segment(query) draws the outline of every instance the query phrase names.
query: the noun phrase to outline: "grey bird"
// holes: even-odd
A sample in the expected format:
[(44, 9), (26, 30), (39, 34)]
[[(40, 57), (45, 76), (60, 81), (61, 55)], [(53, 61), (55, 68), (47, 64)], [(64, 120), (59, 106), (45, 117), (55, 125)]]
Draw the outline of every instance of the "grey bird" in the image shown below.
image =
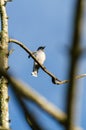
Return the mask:
[[(35, 53), (34, 51), (33, 53), (34, 55), (40, 63), (41, 64), (43, 65), (44, 61), (45, 61), (46, 57), (44, 50), (45, 46), (40, 46)], [(38, 71), (40, 67), (37, 63), (37, 62), (34, 61), (33, 68), (33, 70), (31, 74), (33, 75), (31, 76), (37, 77), (38, 75)]]

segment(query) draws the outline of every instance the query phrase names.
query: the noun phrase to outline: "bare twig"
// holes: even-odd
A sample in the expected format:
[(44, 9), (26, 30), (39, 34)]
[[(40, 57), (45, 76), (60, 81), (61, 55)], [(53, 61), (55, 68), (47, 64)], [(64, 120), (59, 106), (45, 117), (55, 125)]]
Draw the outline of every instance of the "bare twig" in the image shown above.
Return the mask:
[(42, 96), (29, 86), (22, 82), (16, 79), (11, 76), (10, 76), (1, 70), (0, 73), (1, 76), (3, 73), (4, 77), (5, 75), (6, 77), (17, 92), (21, 94), (21, 96), (25, 97), (26, 98), (31, 100), (36, 104), (43, 110), (46, 112), (55, 119), (59, 121), (60, 123), (64, 124), (66, 122), (67, 118), (66, 114), (63, 112), (50, 102), (44, 97)]
[(41, 69), (45, 72), (52, 78), (52, 82), (56, 84), (59, 84), (60, 82), (60, 80), (54, 76), (51, 72), (48, 71), (44, 65), (40, 64), (40, 63), (36, 58), (32, 52), (31, 52), (29, 48), (28, 48), (21, 42), (17, 40), (13, 39), (9, 39), (9, 42), (12, 42), (17, 44), (23, 48), (36, 62), (40, 65)]
[[(80, 79), (86, 77), (86, 74), (82, 74), (74, 76), (74, 79)], [(60, 84), (70, 83), (70, 80), (64, 80), (59, 83)]]
[[(63, 84), (68, 83), (71, 81), (69, 80), (59, 80), (57, 77), (47, 70), (45, 66), (39, 63), (39, 62), (30, 50), (30, 49), (26, 47), (23, 43), (17, 40), (13, 39), (9, 39), (9, 42), (12, 42), (17, 44), (23, 48), (35, 61), (39, 64), (42, 70), (46, 73), (52, 78), (52, 82), (55, 84), (59, 85)], [(78, 79), (86, 77), (86, 74), (82, 74), (80, 75), (74, 76), (74, 79)]]

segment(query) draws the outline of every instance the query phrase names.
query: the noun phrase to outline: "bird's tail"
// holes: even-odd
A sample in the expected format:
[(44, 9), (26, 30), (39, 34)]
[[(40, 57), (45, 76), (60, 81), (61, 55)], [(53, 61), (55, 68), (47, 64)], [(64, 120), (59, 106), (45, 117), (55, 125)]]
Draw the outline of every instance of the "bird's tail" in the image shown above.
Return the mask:
[(31, 74), (33, 75), (31, 76), (37, 77), (38, 75), (37, 71), (33, 71)]
[(37, 77), (38, 76), (38, 72), (39, 66), (35, 61), (33, 68), (33, 72), (32, 73), (31, 72), (32, 76)]

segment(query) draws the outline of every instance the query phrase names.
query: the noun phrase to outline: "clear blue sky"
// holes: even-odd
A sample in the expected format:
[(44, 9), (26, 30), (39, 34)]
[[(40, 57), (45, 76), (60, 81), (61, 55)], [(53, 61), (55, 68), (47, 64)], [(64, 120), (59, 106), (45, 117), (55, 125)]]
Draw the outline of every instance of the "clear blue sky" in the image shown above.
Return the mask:
[[(47, 46), (45, 50), (47, 58), (44, 64), (48, 69), (60, 79), (63, 80), (68, 78), (69, 65), (69, 54), (67, 49), (71, 49), (71, 43), (73, 27), (73, 18), (75, 7), (76, 1), (74, 0), (36, 0), (37, 1), (31, 0), (26, 0), (28, 1), (22, 0), (14, 0), (13, 2), (9, 2), (7, 6), (7, 11), (9, 19), (9, 36), (18, 40), (24, 43), (27, 47), (33, 51), (37, 49), (39, 46), (43, 45)], [(32, 59), (28, 59), (28, 57), (27, 53), (18, 46), (13, 44), (9, 47), (14, 49), (15, 50), (11, 56), (10, 54), (9, 61), (10, 71), (18, 78), (19, 78), (25, 82), (33, 88), (38, 92), (44, 96), (50, 101), (56, 105), (56, 106), (64, 111), (65, 111), (66, 100), (67, 84), (65, 85), (55, 86), (57, 85), (52, 84), (50, 77), (40, 69), (39, 73), (38, 78), (35, 78), (31, 76), (32, 67), (33, 65), (33, 61)], [(12, 130), (20, 130), (18, 129), (25, 130), (31, 130), (24, 119), (24, 115), (22, 113), (21, 108), (16, 101), (16, 100), (11, 91), (12, 90), (9, 90), (10, 100), (9, 107), (10, 105), (10, 112), (11, 126)], [(85, 121), (86, 119), (85, 114), (86, 116), (86, 96), (85, 92), (86, 90), (85, 85), (86, 79), (82, 79), (77, 83), (79, 88), (77, 99), (77, 106), (79, 107), (76, 107), (77, 113), (76, 111), (77, 117), (76, 125), (77, 124), (83, 128), (86, 129), (86, 125)], [(65, 129), (51, 118), (44, 113), (44, 115), (37, 107), (30, 103), (30, 108), (31, 106), (32, 111), (36, 111), (36, 113), (39, 117), (40, 118), (40, 122), (45, 125), (45, 130), (61, 130)], [(86, 71), (86, 63), (85, 58), (84, 56), (80, 58), (80, 59), (78, 67), (78, 73), (85, 73)], [(86, 36), (85, 38), (86, 32), (86, 28), (85, 26), (86, 18), (84, 18), (83, 27), (83, 31), (82, 44), (85, 48), (86, 46)]]

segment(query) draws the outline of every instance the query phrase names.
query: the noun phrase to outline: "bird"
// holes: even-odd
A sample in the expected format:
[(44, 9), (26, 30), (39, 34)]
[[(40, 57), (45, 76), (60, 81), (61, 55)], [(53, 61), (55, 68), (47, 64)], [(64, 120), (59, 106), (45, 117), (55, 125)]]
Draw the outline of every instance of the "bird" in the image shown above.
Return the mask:
[[(46, 60), (46, 55), (44, 51), (45, 47), (46, 46), (42, 46), (38, 47), (37, 51), (33, 52), (34, 55), (39, 62), (39, 63), (43, 65), (45, 60)], [(33, 66), (33, 70), (31, 74), (32, 76), (37, 77), (38, 77), (38, 71), (40, 67), (37, 62), (34, 61)]]

